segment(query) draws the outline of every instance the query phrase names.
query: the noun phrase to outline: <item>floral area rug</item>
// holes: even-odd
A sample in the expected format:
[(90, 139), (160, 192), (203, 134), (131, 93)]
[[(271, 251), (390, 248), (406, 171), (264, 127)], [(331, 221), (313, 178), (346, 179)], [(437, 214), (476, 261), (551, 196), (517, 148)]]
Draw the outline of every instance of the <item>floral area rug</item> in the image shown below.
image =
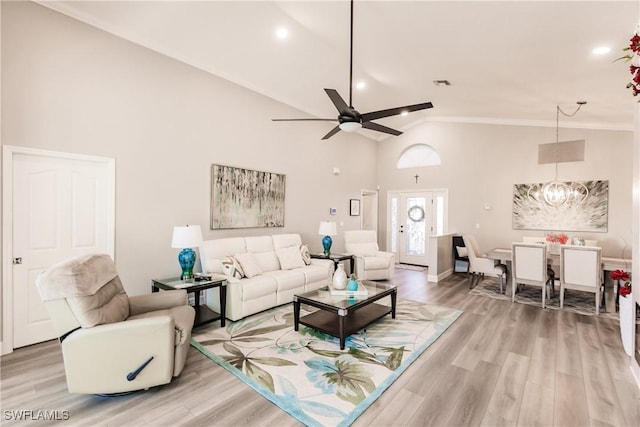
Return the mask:
[[(572, 290), (566, 290), (564, 299), (563, 310), (569, 311), (585, 315), (595, 316), (595, 297), (594, 293), (584, 292)], [(487, 278), (470, 290), (469, 294), (510, 301), (512, 294), (511, 282), (508, 283), (504, 294), (500, 294), (499, 282), (495, 279), (491, 278)], [(520, 285), (520, 290), (516, 295), (515, 302), (520, 303), (542, 307), (542, 291), (540, 287), (534, 286), (524, 286)], [(615, 302), (606, 295), (607, 301), (606, 308), (601, 307), (599, 315), (600, 317), (619, 321), (619, 315), (615, 310)], [(546, 299), (545, 304), (546, 308), (560, 310), (560, 303), (559, 299), (560, 291), (560, 286), (556, 284), (554, 297)]]
[[(296, 333), (293, 327), (293, 307), (290, 303), (229, 324), (222, 330), (217, 322), (193, 331), (192, 345), (212, 360), (226, 369), (272, 402), (307, 426), (348, 426), (391, 385), (412, 362), (425, 350), (463, 313), (459, 310), (406, 300), (398, 300), (395, 320), (388, 315), (348, 338), (344, 350), (340, 350), (338, 339), (302, 325)], [(301, 316), (308, 313), (302, 305)]]

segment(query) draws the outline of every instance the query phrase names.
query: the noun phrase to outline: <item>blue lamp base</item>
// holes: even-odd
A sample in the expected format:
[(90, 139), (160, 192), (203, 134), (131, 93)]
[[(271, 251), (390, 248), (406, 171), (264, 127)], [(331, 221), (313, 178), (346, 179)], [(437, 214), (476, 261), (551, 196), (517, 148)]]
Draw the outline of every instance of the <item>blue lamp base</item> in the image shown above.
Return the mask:
[(322, 242), (323, 247), (324, 251), (324, 255), (328, 257), (330, 254), (330, 250), (332, 245), (332, 241), (331, 237), (327, 235), (323, 237)]
[(179, 253), (178, 258), (179, 263), (182, 270), (181, 278), (182, 280), (191, 279), (194, 277), (193, 272), (193, 268), (195, 264), (196, 256), (195, 251), (190, 248), (185, 248)]

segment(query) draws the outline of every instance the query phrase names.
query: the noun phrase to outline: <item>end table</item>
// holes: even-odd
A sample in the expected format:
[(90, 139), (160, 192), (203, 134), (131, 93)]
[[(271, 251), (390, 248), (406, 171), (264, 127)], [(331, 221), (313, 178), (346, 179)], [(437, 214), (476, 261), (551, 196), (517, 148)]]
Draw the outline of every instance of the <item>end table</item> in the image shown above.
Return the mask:
[[(210, 280), (193, 281), (186, 281), (179, 278), (159, 279), (152, 279), (152, 292), (157, 292), (161, 289), (166, 290), (184, 289), (188, 293), (195, 293), (195, 298), (194, 304), (195, 314), (194, 328), (205, 323), (211, 322), (219, 319), (221, 328), (225, 326), (226, 304), (226, 288), (227, 282), (225, 278), (221, 276), (212, 276)], [(218, 287), (220, 299), (220, 313), (218, 314), (205, 305), (200, 305), (200, 291)]]
[(322, 253), (318, 254), (310, 254), (311, 258), (320, 259), (328, 259), (333, 261), (334, 265), (334, 272), (338, 267), (338, 263), (342, 261), (349, 260), (350, 262), (350, 272), (351, 274), (355, 273), (354, 265), (355, 259), (352, 254), (331, 253), (327, 256)]

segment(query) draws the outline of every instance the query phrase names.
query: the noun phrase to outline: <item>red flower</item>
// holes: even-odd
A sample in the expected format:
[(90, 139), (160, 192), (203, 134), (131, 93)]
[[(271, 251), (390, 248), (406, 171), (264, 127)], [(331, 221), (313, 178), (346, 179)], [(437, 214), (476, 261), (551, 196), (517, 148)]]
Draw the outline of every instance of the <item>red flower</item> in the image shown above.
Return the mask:
[(632, 285), (626, 284), (625, 285), (620, 287), (619, 290), (619, 295), (625, 297), (630, 294), (631, 294), (632, 289), (631, 286)]
[(568, 236), (565, 234), (561, 234), (557, 236), (557, 241), (561, 244), (566, 244), (568, 240)]
[(625, 282), (629, 280), (629, 276), (628, 272), (621, 270), (615, 270), (610, 273), (611, 280), (620, 280), (625, 281)]

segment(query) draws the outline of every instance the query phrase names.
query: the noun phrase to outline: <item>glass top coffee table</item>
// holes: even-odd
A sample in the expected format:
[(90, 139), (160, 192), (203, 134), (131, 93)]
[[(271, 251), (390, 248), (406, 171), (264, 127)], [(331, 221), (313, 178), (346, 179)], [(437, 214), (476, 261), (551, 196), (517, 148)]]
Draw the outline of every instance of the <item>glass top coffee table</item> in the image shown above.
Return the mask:
[[(362, 281), (362, 285), (367, 291), (367, 295), (346, 296), (342, 295), (332, 295), (328, 286), (309, 292), (294, 295), (293, 299), (294, 309), (294, 330), (299, 331), (299, 323), (311, 327), (340, 339), (340, 350), (344, 349), (346, 337), (365, 327), (374, 321), (383, 317), (390, 313), (395, 320), (396, 309), (397, 289), (395, 285), (383, 284), (370, 281)], [(300, 318), (300, 307), (301, 303), (319, 309)], [(376, 304), (375, 302), (387, 296), (391, 298), (391, 306)]]

